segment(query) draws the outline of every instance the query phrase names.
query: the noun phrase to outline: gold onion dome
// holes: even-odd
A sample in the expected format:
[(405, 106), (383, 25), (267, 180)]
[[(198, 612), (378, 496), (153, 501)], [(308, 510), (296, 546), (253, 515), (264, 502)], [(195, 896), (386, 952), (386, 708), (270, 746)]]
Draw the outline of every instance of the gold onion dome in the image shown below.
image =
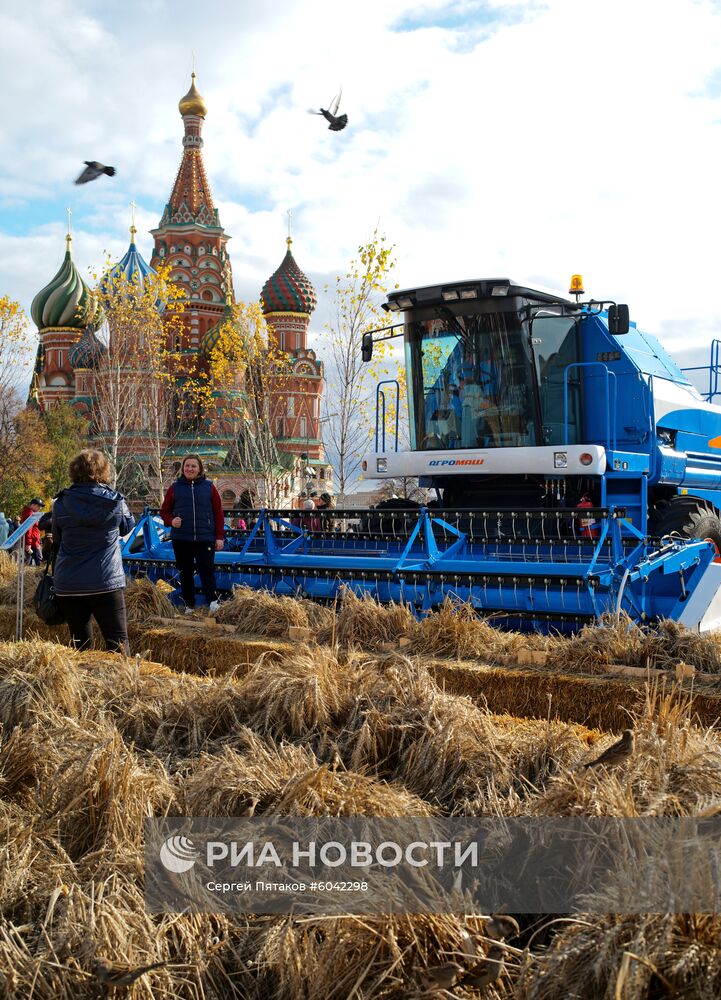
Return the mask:
[(103, 314), (98, 297), (83, 281), (72, 260), (70, 248), (71, 237), (67, 235), (66, 239), (67, 247), (64, 259), (60, 269), (47, 285), (34, 297), (31, 308), (31, 315), (38, 329), (56, 328), (60, 327), (76, 329), (82, 329), (91, 324), (97, 328), (103, 321)]
[(181, 98), (178, 105), (181, 116), (192, 115), (198, 115), (205, 118), (207, 112), (207, 107), (204, 100), (196, 88), (195, 82), (196, 76), (194, 71), (191, 75), (191, 87), (185, 96)]

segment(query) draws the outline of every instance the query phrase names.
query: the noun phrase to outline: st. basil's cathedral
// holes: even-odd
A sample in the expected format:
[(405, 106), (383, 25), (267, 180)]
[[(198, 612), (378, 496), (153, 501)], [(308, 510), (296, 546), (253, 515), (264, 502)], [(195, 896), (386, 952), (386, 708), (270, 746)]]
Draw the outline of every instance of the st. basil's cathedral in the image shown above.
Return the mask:
[[(149, 265), (137, 250), (135, 226), (131, 227), (131, 243), (125, 255), (111, 270), (107, 281), (122, 273), (128, 280), (141, 281), (161, 263), (170, 266), (170, 279), (185, 290), (183, 352), (207, 356), (216, 343), (230, 303), (234, 302), (231, 264), (227, 249), (228, 237), (215, 208), (202, 157), (202, 130), (208, 107), (196, 87), (194, 72), (190, 89), (178, 104), (184, 127), (182, 159), (172, 190), (157, 228), (151, 231), (155, 243)], [(315, 471), (315, 489), (331, 489), (331, 471), (325, 459), (320, 433), (320, 412), (324, 381), (323, 365), (307, 343), (310, 318), (317, 304), (313, 286), (294, 259), (289, 235), (285, 257), (263, 287), (260, 298), (264, 317), (281, 350), (290, 357), (290, 376), (273, 411), (273, 435), (285, 469), (283, 492), (287, 497), (305, 483), (308, 465)], [(72, 259), (71, 236), (67, 234), (65, 257), (58, 273), (33, 299), (31, 312), (40, 340), (31, 393), (36, 405), (45, 410), (60, 403), (68, 403), (79, 412), (91, 416), (93, 405), (93, 371), (106, 348), (94, 333), (104, 317), (98, 295), (83, 281)], [(216, 433), (194, 431), (186, 440), (175, 438), (168, 449), (168, 467), (162, 471), (165, 482), (171, 477), (181, 455), (187, 451), (200, 452), (220, 490), (226, 507), (259, 494), (252, 470), (231, 467), (228, 444)], [(126, 446), (128, 453), (139, 450), (137, 439), (129, 434)], [(142, 469), (144, 455), (135, 455)], [(153, 469), (143, 471), (153, 478)]]

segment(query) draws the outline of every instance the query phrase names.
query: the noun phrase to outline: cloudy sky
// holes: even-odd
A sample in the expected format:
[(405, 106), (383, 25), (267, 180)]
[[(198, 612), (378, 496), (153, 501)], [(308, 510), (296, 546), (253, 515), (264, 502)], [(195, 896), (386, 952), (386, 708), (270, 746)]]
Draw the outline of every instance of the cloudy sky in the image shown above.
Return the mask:
[[(721, 306), (718, 302), (721, 152), (721, 6), (707, 0), (363, 0), (276, 0), (271, 4), (226, 0), (201, 5), (183, 0), (126, 0), (121, 6), (80, 0), (34, 0), (20, 5), (0, 0), (0, 63), (5, 99), (0, 121), (0, 289), (26, 306), (62, 262), (66, 205), (72, 209), (73, 252), (82, 273), (127, 249), (130, 200), (136, 201), (141, 251), (150, 257), (149, 229), (158, 223), (181, 157), (182, 124), (176, 104), (187, 89), (194, 51), (199, 90), (208, 102), (204, 156), (215, 201), (228, 234), (237, 294), (252, 299), (285, 253), (286, 210), (293, 208), (294, 253), (320, 291), (377, 223), (397, 248), (397, 279), (401, 285), (500, 275), (565, 289), (571, 273), (582, 272), (588, 293), (630, 302), (632, 318), (675, 351), (704, 353), (711, 337), (721, 335)], [(329, 102), (341, 82), (349, 127), (336, 135), (306, 109)], [(118, 174), (81, 188), (72, 184), (85, 158), (115, 164)], [(322, 305), (313, 325), (322, 327)]]

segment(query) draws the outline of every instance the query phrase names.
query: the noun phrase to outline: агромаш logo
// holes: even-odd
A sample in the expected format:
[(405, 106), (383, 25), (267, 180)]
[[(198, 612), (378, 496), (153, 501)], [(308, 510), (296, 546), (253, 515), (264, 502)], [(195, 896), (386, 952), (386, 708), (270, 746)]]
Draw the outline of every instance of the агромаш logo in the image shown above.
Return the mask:
[(160, 860), (166, 870), (178, 874), (190, 871), (199, 856), (199, 852), (195, 848), (191, 840), (182, 836), (173, 836), (164, 841), (160, 849)]

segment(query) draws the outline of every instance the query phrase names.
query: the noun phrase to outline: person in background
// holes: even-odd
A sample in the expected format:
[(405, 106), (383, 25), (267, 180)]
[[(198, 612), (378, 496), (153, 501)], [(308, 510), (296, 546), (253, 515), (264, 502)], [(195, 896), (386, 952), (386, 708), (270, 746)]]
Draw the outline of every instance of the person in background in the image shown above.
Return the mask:
[[(24, 541), (26, 559), (26, 563), (38, 565), (42, 564), (42, 556), (40, 530), (37, 523), (30, 528), (25, 536)], [(20, 516), (20, 524), (26, 520), (33, 514), (37, 513), (43, 509), (44, 504), (42, 500), (36, 497), (31, 500), (23, 509)]]
[(14, 516), (10, 521), (10, 535), (19, 527), (20, 521), (18, 516)]
[(195, 608), (195, 571), (199, 574), (205, 599), (212, 614), (218, 609), (215, 580), (215, 552), (224, 548), (224, 518), (221, 497), (215, 485), (206, 477), (202, 461), (198, 455), (189, 454), (183, 460), (178, 478), (168, 489), (160, 509), (160, 515), (165, 525), (172, 528), (171, 538), (177, 566), (180, 574), (181, 591), (187, 614)]
[(46, 565), (50, 565), (53, 559), (53, 554), (54, 542), (52, 532), (46, 531), (43, 538), (42, 547), (42, 552), (43, 560)]
[(123, 496), (108, 484), (113, 475), (108, 458), (96, 449), (85, 449), (73, 458), (69, 465), (70, 487), (60, 492), (53, 506), (51, 532), (57, 551), (54, 578), (54, 587), (58, 603), (68, 624), (73, 644), (80, 649), (87, 649), (92, 643), (92, 617), (97, 622), (108, 650), (129, 654), (125, 592), (126, 582), (118, 539), (132, 530), (135, 522)]
[(4, 513), (0, 511), (0, 545), (4, 544), (9, 536), (10, 532), (10, 525)]
[(319, 513), (320, 526), (322, 530), (331, 531), (335, 530), (335, 524), (331, 512), (335, 507), (335, 501), (329, 492), (323, 492), (316, 500), (316, 508)]
[[(321, 531), (323, 526), (320, 513), (314, 513), (310, 519), (310, 529), (314, 531)], [(322, 502), (318, 491), (310, 491), (310, 498), (313, 503), (313, 511), (319, 511), (325, 504)]]

